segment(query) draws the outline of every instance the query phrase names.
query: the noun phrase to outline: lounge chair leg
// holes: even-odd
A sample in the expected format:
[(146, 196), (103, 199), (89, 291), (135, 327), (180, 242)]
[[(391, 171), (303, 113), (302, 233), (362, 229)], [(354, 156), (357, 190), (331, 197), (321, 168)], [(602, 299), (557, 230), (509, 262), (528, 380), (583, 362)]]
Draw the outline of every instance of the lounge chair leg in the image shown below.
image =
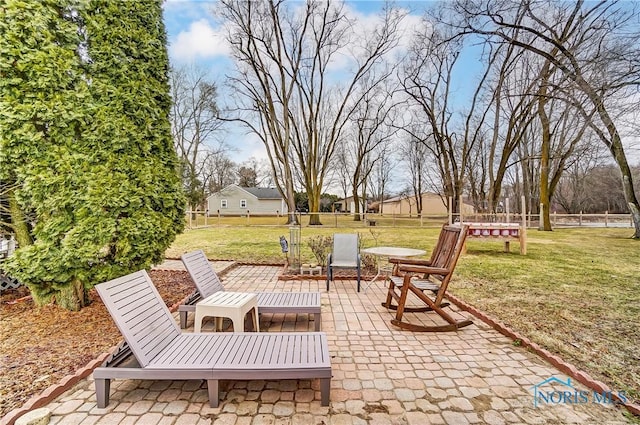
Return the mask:
[(181, 329), (185, 329), (187, 326), (187, 311), (181, 311), (179, 312), (180, 322), (180, 327)]
[(330, 401), (330, 378), (321, 378), (320, 380), (321, 398), (321, 405), (324, 406), (328, 406)]
[(213, 379), (208, 379), (207, 383), (210, 407), (215, 408), (219, 407), (219, 380)]
[(96, 391), (97, 405), (98, 408), (105, 408), (109, 403), (110, 383), (110, 379), (98, 378), (94, 380), (95, 384)]

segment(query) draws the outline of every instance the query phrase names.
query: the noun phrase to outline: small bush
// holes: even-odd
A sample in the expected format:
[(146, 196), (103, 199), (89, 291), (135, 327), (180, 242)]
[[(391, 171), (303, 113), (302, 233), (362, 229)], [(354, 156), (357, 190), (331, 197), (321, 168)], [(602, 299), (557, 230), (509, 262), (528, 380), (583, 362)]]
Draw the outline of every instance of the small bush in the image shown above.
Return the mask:
[(318, 263), (323, 267), (325, 267), (328, 254), (331, 250), (333, 240), (331, 236), (326, 236), (319, 235), (310, 238), (308, 242), (309, 247), (316, 258)]
[(378, 265), (377, 264), (377, 259), (375, 256), (367, 254), (363, 254), (361, 257), (361, 266), (363, 270), (376, 270)]

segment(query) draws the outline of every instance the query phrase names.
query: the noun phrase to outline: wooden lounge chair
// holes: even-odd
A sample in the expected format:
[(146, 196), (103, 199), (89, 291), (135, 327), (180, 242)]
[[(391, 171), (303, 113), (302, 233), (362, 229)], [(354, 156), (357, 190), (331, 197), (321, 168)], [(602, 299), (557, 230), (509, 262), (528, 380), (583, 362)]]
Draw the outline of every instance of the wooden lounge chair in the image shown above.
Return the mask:
[(326, 289), (329, 291), (330, 282), (333, 281), (334, 269), (356, 269), (357, 273), (357, 291), (360, 292), (361, 282), (361, 257), (359, 251), (359, 234), (334, 234), (333, 239), (333, 250), (327, 257), (327, 268)]
[[(183, 254), (181, 258), (185, 266), (196, 286), (197, 291), (190, 295), (185, 304), (179, 306), (180, 327), (184, 329), (187, 324), (187, 316), (189, 312), (195, 312), (195, 304), (201, 300), (219, 291), (224, 291), (224, 286), (202, 250), (198, 250)], [(257, 297), (259, 314), (266, 313), (287, 313), (314, 314), (315, 331), (320, 331), (321, 323), (321, 296), (319, 292), (256, 292)]]
[[(317, 332), (271, 333), (182, 333), (147, 273), (143, 270), (96, 286), (97, 291), (123, 336), (128, 346), (115, 353), (94, 371), (98, 408), (104, 408), (109, 404), (110, 379), (183, 380), (207, 380), (210, 407), (217, 407), (219, 402), (219, 380), (320, 379), (322, 405), (329, 405), (331, 370), (327, 338), (325, 334)], [(133, 355), (127, 356), (128, 349)]]
[[(455, 330), (474, 323), (470, 320), (457, 321), (443, 309), (450, 304), (442, 302), (464, 244), (467, 233), (467, 226), (458, 226), (444, 225), (430, 259), (426, 260), (390, 257), (389, 262), (395, 265), (390, 281), (386, 300), (382, 305), (389, 309), (396, 310), (396, 318), (390, 323), (401, 328), (415, 331), (430, 332)], [(412, 324), (402, 320), (404, 312), (425, 312), (433, 311), (447, 321), (447, 325), (425, 326)], [(410, 292), (424, 302), (427, 306), (411, 307), (406, 305), (407, 297)], [(433, 293), (432, 297), (428, 296), (425, 292)], [(393, 304), (394, 300), (398, 304)]]

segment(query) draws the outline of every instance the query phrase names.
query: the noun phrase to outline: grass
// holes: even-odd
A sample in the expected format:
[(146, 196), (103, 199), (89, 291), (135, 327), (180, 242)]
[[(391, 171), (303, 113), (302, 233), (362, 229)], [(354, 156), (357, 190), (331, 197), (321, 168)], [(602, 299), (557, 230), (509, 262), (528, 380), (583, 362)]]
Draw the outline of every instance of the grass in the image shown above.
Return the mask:
[[(629, 239), (632, 229), (559, 229), (552, 232), (528, 231), (527, 256), (519, 255), (517, 243), (512, 242), (511, 253), (504, 253), (500, 242), (484, 242), (472, 239), (467, 242), (467, 251), (460, 259), (451, 288), (452, 292), (471, 304), (495, 317), (550, 351), (555, 353), (611, 386), (616, 391), (623, 391), (637, 403), (640, 399), (640, 329), (637, 322), (640, 317), (640, 241)], [(288, 226), (221, 226), (187, 231), (179, 236), (167, 253), (167, 257), (177, 257), (188, 250), (203, 249), (211, 259), (232, 259), (245, 262), (284, 263), (278, 239), (281, 234), (290, 239)], [(431, 250), (440, 229), (423, 227), (412, 228), (358, 227), (302, 227), (301, 262), (316, 261), (305, 241), (315, 235), (331, 235), (336, 232), (359, 232), (363, 248), (378, 245), (404, 246)]]

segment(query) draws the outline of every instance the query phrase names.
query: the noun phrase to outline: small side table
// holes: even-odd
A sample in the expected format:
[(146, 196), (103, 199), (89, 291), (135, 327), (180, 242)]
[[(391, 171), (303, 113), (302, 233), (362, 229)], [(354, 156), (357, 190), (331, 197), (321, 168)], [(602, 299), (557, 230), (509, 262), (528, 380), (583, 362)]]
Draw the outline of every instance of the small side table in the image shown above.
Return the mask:
[(232, 320), (234, 332), (244, 332), (244, 320), (247, 313), (251, 311), (252, 315), (254, 329), (259, 333), (259, 324), (257, 298), (256, 294), (220, 291), (215, 293), (196, 304), (194, 328), (194, 332), (201, 332), (202, 318), (212, 316), (216, 318), (216, 331), (222, 330), (222, 321), (225, 316)]

